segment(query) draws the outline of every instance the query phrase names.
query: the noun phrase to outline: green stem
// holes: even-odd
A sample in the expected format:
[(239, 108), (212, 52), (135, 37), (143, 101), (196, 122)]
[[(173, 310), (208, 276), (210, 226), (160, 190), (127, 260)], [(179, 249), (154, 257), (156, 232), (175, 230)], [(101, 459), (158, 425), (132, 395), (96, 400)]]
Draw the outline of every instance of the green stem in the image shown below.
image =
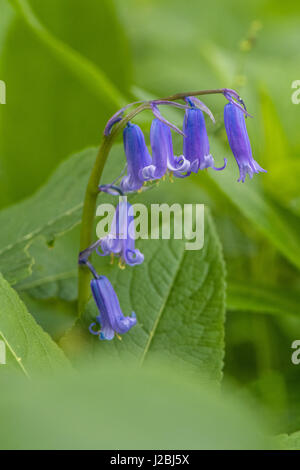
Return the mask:
[(179, 93), (162, 98), (158, 99), (160, 100), (169, 101), (176, 101), (180, 99), (184, 99), (185, 97), (192, 96), (196, 96), (214, 94), (221, 94), (225, 93), (223, 88), (219, 89), (210, 89), (206, 90), (194, 91)]
[[(91, 245), (93, 237), (93, 225), (95, 213), (97, 197), (98, 193), (99, 193), (98, 186), (108, 154), (112, 145), (112, 141), (104, 136), (103, 140), (101, 145), (92, 171), (89, 180), (86, 191), (83, 209), (80, 239), (80, 251), (82, 251), (90, 245)], [(84, 266), (79, 266), (78, 303), (78, 311), (81, 313), (89, 297), (89, 277), (90, 277), (88, 269)]]
[[(114, 126), (113, 130), (109, 136), (104, 136), (92, 170), (86, 190), (82, 216), (80, 242), (80, 251), (84, 250), (92, 244), (93, 240), (93, 234), (94, 220), (96, 208), (97, 197), (99, 193), (98, 188), (103, 169), (114, 141), (129, 121), (142, 111), (146, 109), (151, 109), (151, 102), (145, 102), (132, 111)], [(81, 315), (90, 296), (90, 273), (88, 268), (83, 265), (79, 265), (78, 294), (78, 315)], [(223, 93), (224, 89), (216, 89), (214, 90), (205, 90), (193, 92), (179, 93), (162, 99), (162, 100), (173, 101), (183, 99), (187, 96), (207, 95), (210, 94)]]

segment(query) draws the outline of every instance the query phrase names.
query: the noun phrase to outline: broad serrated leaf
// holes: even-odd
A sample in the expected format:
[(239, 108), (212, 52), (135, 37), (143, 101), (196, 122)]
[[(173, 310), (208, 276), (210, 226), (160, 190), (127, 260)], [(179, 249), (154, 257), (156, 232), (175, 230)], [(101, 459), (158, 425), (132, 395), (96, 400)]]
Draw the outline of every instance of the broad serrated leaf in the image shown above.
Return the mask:
[(61, 350), (42, 329), (28, 312), (24, 304), (5, 279), (0, 274), (0, 339), (5, 342), (6, 350), (7, 364), (1, 366), (0, 373), (13, 368), (20, 371), (28, 377), (35, 373), (44, 374), (48, 374), (62, 368), (70, 368), (69, 362)]
[(158, 357), (176, 364), (186, 370), (195, 370), (204, 376), (217, 381), (221, 380), (224, 350), (225, 272), (220, 244), (209, 216), (207, 214), (205, 228), (205, 240), (203, 249), (198, 251), (186, 251), (184, 240), (144, 240), (137, 244), (146, 257), (142, 265), (122, 271), (117, 267), (110, 266), (108, 261), (101, 263), (101, 273), (107, 275), (117, 291), (124, 314), (128, 315), (132, 311), (136, 312), (139, 324), (123, 337), (121, 342), (117, 339), (111, 342), (100, 341), (88, 333), (88, 325), (95, 319), (97, 312), (93, 300), (89, 304), (85, 316), (63, 340), (62, 345), (71, 358), (73, 354), (90, 357), (94, 363), (106, 360), (107, 356), (121, 357), (126, 360), (138, 361), (141, 365)]

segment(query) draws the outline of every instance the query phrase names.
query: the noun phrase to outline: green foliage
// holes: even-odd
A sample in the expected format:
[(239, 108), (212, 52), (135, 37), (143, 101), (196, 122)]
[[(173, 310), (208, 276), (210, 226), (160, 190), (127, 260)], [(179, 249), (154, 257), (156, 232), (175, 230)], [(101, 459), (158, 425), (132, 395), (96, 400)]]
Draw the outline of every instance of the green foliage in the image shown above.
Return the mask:
[(77, 278), (77, 260), (74, 254), (78, 247), (78, 228), (69, 233), (58, 238), (54, 243), (49, 246), (42, 237), (37, 237), (32, 243), (30, 247), (29, 252), (34, 261), (31, 274), (27, 277), (17, 283), (15, 287), (18, 291), (25, 291), (34, 297), (42, 299), (59, 298), (69, 301), (74, 301), (77, 297), (77, 289), (73, 287), (72, 279)]
[(115, 356), (125, 360), (138, 361), (141, 365), (159, 357), (187, 370), (194, 371), (214, 381), (220, 381), (224, 354), (224, 324), (225, 296), (224, 265), (220, 245), (210, 218), (207, 214), (206, 222), (205, 243), (204, 249), (197, 251), (185, 251), (185, 240), (142, 240), (138, 245), (145, 257), (145, 262), (140, 266), (132, 268), (127, 267), (124, 271), (110, 265), (108, 260), (101, 263), (100, 272), (108, 276), (117, 291), (123, 311), (125, 315), (135, 312), (138, 318), (138, 324), (119, 341), (107, 342), (99, 342), (98, 338), (89, 334), (88, 325), (96, 320), (97, 310), (93, 300), (89, 303), (85, 318), (63, 339), (63, 346), (70, 356), (88, 354), (91, 362), (107, 361), (107, 356)]
[[(87, 340), (92, 346), (92, 350), (99, 354), (104, 350), (108, 355), (126, 353), (142, 362), (149, 356), (165, 355), (167, 359), (174, 358), (179, 365), (185, 365), (215, 380), (220, 380), (224, 353), (224, 320), (225, 298), (224, 268), (220, 246), (209, 216), (206, 216), (205, 248), (195, 252), (185, 251), (185, 240), (165, 241), (146, 240), (141, 243), (141, 249), (147, 260), (141, 267), (120, 271), (119, 268), (100, 267), (114, 282), (125, 311), (136, 311), (139, 318), (139, 323), (135, 333), (126, 335), (121, 343), (105, 344), (97, 343), (98, 349), (94, 347), (95, 338), (86, 333)], [(14, 240), (10, 240), (15, 258), (19, 257), (15, 247), (23, 248), (22, 241), (26, 240), (28, 259), (33, 267), (30, 273), (15, 285), (18, 290), (36, 298), (47, 299), (58, 297), (73, 301), (76, 297), (76, 263), (77, 231), (61, 237), (54, 243), (55, 238), (69, 230), (79, 222), (80, 218), (81, 201), (88, 171), (95, 155), (95, 150), (90, 150), (74, 156), (62, 164), (44, 187), (29, 200), (2, 212), (3, 224), (6, 228), (6, 234), (10, 230), (9, 221), (18, 220), (23, 231), (18, 230), (19, 237)], [(109, 166), (102, 179), (113, 178), (112, 171), (116, 171), (121, 149), (117, 146)], [(88, 318), (90, 323), (96, 315), (94, 304)], [(19, 215), (30, 215), (30, 220), (26, 220), (26, 225)], [(86, 322), (79, 332), (88, 331)], [(31, 227), (31, 232), (27, 234), (27, 227)], [(43, 325), (43, 314), (39, 320)], [(40, 216), (43, 205), (43, 217)], [(89, 355), (87, 347), (84, 353)], [(10, 272), (10, 264), (6, 271)], [(5, 231), (2, 234), (4, 240)]]
[[(0, 223), (2, 228), (0, 236), (0, 270), (10, 282), (15, 283), (30, 274), (32, 265), (34, 261), (33, 257), (30, 253), (30, 245), (38, 237), (44, 239), (44, 243), (52, 244), (56, 236), (60, 235), (74, 227), (80, 221), (84, 189), (87, 182), (89, 171), (95, 157), (95, 150), (87, 150), (66, 161), (52, 177), (47, 184), (40, 189), (34, 196), (16, 205), (2, 211), (0, 215)], [(11, 262), (12, 258), (20, 262), (16, 263)]]
[[(294, 221), (294, 216), (286, 211), (281, 211), (266, 193), (258, 186), (257, 182), (248, 180), (243, 184), (234, 184), (237, 177), (237, 169), (231, 162), (226, 171), (213, 175), (213, 182), (218, 185), (220, 190), (228, 197), (233, 204), (237, 206), (242, 213), (246, 216), (253, 225), (257, 227), (286, 258), (298, 268), (300, 268), (300, 251), (299, 220)], [(215, 153), (224, 155), (224, 150), (217, 145)], [(233, 158), (228, 154), (229, 160)]]
[(262, 449), (269, 445), (261, 436), (264, 427), (258, 425), (252, 413), (238, 400), (234, 400), (225, 393), (222, 398), (214, 390), (203, 388), (202, 390), (192, 381), (170, 369), (163, 368), (159, 363), (149, 369), (140, 370), (110, 362), (101, 368), (101, 374), (97, 373), (98, 365), (93, 365), (94, 372), (81, 370), (79, 375), (56, 376), (56, 380), (47, 380), (29, 384), (14, 377), (4, 380), (0, 378), (1, 394), (0, 413), (5, 423), (0, 429), (1, 449), (165, 449)]
[(299, 450), (300, 448), (300, 433), (299, 431), (289, 435), (282, 435), (278, 436), (277, 441), (278, 445), (281, 450)]
[[(16, 15), (9, 29), (1, 59), (0, 75), (8, 84), (9, 99), (7, 105), (1, 107), (0, 148), (3, 178), (1, 199), (11, 203), (30, 194), (45, 180), (51, 170), (64, 158), (71, 153), (82, 149), (89, 145), (98, 144), (105, 122), (121, 103), (116, 98), (116, 90), (120, 89), (125, 95), (131, 83), (131, 61), (126, 38), (117, 18), (113, 4), (110, 0), (95, 1), (87, 0), (84, 4), (79, 0), (31, 0), (30, 4), (39, 21), (43, 24), (46, 32), (41, 34), (46, 40), (41, 39), (39, 34), (36, 36), (34, 27), (28, 26), (20, 14)], [(19, 4), (26, 9), (27, 1), (17, 2), (11, 1), (12, 5)], [(37, 25), (38, 32), (42, 29)]]
[[(0, 269), (4, 276), (13, 284), (19, 283), (17, 288), (24, 289), (36, 287), (44, 283), (64, 279), (77, 268), (77, 255), (74, 259), (74, 252), (78, 247), (77, 237), (71, 236), (56, 244), (56, 238), (60, 237), (80, 223), (84, 194), (90, 171), (95, 159), (98, 150), (91, 148), (72, 156), (60, 165), (46, 184), (31, 197), (0, 212), (0, 224), (2, 228), (0, 235)], [(116, 146), (112, 153), (103, 175), (103, 183), (118, 175), (121, 170), (120, 146)], [(73, 294), (68, 299), (74, 299)], [(103, 200), (106, 196), (101, 196)]]
[(0, 339), (5, 342), (7, 353), (7, 364), (0, 369), (0, 374), (8, 369), (18, 369), (29, 378), (32, 374), (45, 375), (52, 374), (59, 369), (68, 369), (69, 365), (67, 360), (62, 352), (52, 340), (36, 323), (15, 291), (11, 288), (5, 279), (1, 275), (0, 280)]
[(227, 297), (227, 306), (229, 310), (236, 311), (247, 311), (259, 313), (266, 313), (282, 315), (284, 316), (289, 315), (299, 317), (300, 313), (300, 297), (299, 292), (286, 289), (281, 289), (277, 287), (262, 286), (231, 282), (229, 286)]
[[(299, 332), (300, 283), (299, 107), (291, 102), (291, 81), (299, 79), (298, 14), (294, 1), (247, 2), (212, 0), (204, 7), (202, 2), (174, 0), (101, 0), (0, 0), (0, 79), (7, 83), (7, 105), (0, 105), (0, 206), (6, 206), (0, 213), (0, 291), (0, 339), (6, 343), (8, 365), (0, 365), (0, 414), (6, 428), (0, 427), (0, 448), (267, 448), (270, 444), (258, 437), (264, 432), (250, 403), (271, 418), (273, 435), (280, 434), (271, 445), (286, 449), (299, 449), (299, 401), (300, 383), (297, 367), (291, 363), (292, 345)], [(200, 172), (192, 178), (161, 183), (151, 191), (130, 196), (130, 202), (159, 203), (202, 203), (206, 204), (205, 247), (197, 252), (184, 251), (184, 241), (148, 240), (137, 242), (146, 259), (142, 266), (121, 270), (106, 258), (94, 257), (98, 272), (109, 276), (117, 292), (125, 316), (135, 310), (139, 323), (120, 341), (102, 342), (86, 331), (98, 312), (91, 300), (81, 321), (76, 321), (78, 235), (84, 192), (97, 150), (106, 120), (125, 102), (166, 95), (177, 91), (227, 87), (238, 89), (254, 118), (246, 120), (255, 159), (269, 172), (237, 184), (238, 170), (226, 142), (222, 114), (225, 101), (221, 95), (202, 98), (215, 114), (217, 125), (208, 124), (212, 152), (218, 164), (226, 156), (230, 160), (225, 172)], [(111, 182), (124, 166), (124, 150), (117, 144), (109, 157), (101, 182)], [(207, 381), (220, 382), (223, 372), (227, 381), (233, 380), (237, 387), (217, 395), (202, 384)], [(183, 116), (181, 110), (162, 110), (180, 128)], [(137, 117), (149, 141), (150, 112)], [(182, 154), (182, 139), (174, 135), (176, 155)], [(112, 197), (101, 195), (99, 202), (115, 202)], [(125, 365), (138, 363), (143, 368), (129, 370)], [(88, 362), (94, 373), (80, 368)], [(80, 372), (75, 376), (69, 360)], [(235, 404), (239, 393), (243, 404)], [(21, 374), (35, 378), (31, 382)]]

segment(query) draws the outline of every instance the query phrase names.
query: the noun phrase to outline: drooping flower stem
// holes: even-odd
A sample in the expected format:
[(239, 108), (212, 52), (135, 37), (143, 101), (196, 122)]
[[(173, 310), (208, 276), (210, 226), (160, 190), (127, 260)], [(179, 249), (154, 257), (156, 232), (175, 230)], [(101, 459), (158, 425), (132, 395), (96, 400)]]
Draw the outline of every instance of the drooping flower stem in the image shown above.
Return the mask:
[[(114, 127), (110, 135), (106, 136), (104, 135), (90, 176), (86, 190), (83, 208), (80, 237), (80, 252), (84, 250), (93, 243), (93, 231), (97, 197), (99, 193), (99, 189), (98, 187), (107, 158), (114, 142), (120, 133), (129, 121), (134, 118), (137, 114), (145, 109), (149, 109), (150, 107), (149, 103), (143, 103), (125, 117), (118, 123)], [(90, 296), (90, 270), (84, 265), (79, 264), (78, 289), (78, 314), (81, 315)]]
[[(93, 243), (93, 234), (94, 220), (96, 208), (97, 197), (99, 193), (99, 184), (105, 164), (112, 146), (118, 136), (128, 123), (138, 114), (146, 109), (153, 110), (153, 106), (172, 101), (184, 100), (188, 96), (196, 96), (214, 94), (225, 94), (226, 89), (221, 89), (203, 90), (191, 92), (178, 93), (167, 97), (145, 102), (139, 105), (124, 117), (118, 116), (111, 127), (109, 127), (109, 132), (104, 134), (88, 183), (85, 195), (81, 225), (80, 246), (80, 253)], [(79, 264), (78, 297), (78, 314), (81, 315), (90, 296), (90, 272), (87, 266), (83, 264)]]

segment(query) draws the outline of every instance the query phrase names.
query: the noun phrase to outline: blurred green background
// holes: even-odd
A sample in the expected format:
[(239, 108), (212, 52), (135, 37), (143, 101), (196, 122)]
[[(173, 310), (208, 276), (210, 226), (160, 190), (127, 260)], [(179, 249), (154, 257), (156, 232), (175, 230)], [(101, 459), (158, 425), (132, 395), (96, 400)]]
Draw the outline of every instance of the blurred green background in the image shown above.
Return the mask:
[[(7, 105), (0, 105), (0, 206), (4, 208), (30, 195), (44, 183), (58, 164), (72, 153), (92, 145), (98, 145), (106, 121), (118, 107), (137, 98), (163, 96), (182, 91), (224, 87), (235, 88), (243, 98), (253, 119), (246, 120), (254, 157), (269, 173), (255, 176), (253, 181), (237, 185), (238, 171), (232, 156), (227, 174), (202, 174), (195, 177), (189, 186), (178, 183), (164, 186), (157, 197), (166, 200), (171, 196), (179, 202), (186, 199), (205, 203), (211, 210), (223, 248), (227, 269), (227, 304), (225, 378), (235, 382), (251, 394), (270, 411), (276, 432), (293, 432), (300, 428), (300, 368), (291, 363), (291, 343), (300, 337), (300, 189), (300, 137), (299, 128), (300, 106), (292, 103), (292, 82), (300, 79), (300, 7), (297, 1), (252, 0), (247, 2), (236, 0), (186, 1), (172, 0), (33, 0), (29, 2), (45, 29), (38, 33), (12, 8), (13, 1), (0, 0), (0, 79), (7, 83)], [(217, 119), (217, 124), (209, 129), (214, 156), (219, 163), (228, 152), (222, 119), (224, 100), (221, 96), (203, 98)], [(91, 74), (98, 77), (99, 86), (95, 86), (88, 78)], [(181, 124), (182, 114), (173, 112), (172, 119)], [(78, 59), (82, 64), (82, 73), (78, 73), (74, 63)], [(141, 122), (147, 134), (150, 121)], [(179, 139), (174, 142), (179, 153), (181, 144)]]

